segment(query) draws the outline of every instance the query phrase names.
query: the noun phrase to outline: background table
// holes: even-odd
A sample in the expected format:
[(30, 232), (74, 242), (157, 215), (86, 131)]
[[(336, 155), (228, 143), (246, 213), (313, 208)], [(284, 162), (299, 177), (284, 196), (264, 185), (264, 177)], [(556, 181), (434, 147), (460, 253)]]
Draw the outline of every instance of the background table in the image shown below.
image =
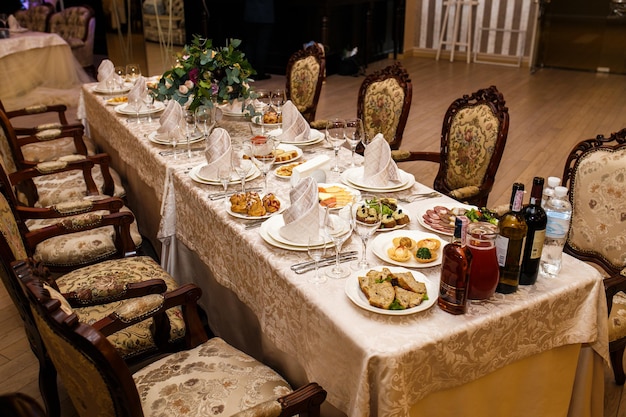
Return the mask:
[[(221, 187), (196, 184), (185, 172), (204, 161), (201, 154), (194, 159), (163, 157), (158, 152), (167, 148), (150, 142), (147, 137), (159, 124), (129, 125), (86, 86), (84, 92), (88, 119), (93, 137), (113, 158), (113, 166), (128, 180), (129, 204), (138, 216), (140, 228), (155, 240), (160, 235), (169, 250), (162, 261), (180, 282), (193, 282), (203, 289), (202, 303), (209, 315), (210, 324), (215, 333), (278, 370), (297, 386), (312, 379), (329, 391), (325, 412), (354, 416), (435, 415), (452, 411), (460, 415), (573, 415), (591, 416), (602, 415), (603, 387), (602, 361), (608, 359), (606, 306), (601, 278), (596, 270), (566, 255), (562, 272), (557, 279), (540, 279), (535, 286), (521, 288), (513, 295), (497, 295), (487, 302), (472, 305), (465, 316), (452, 316), (435, 307), (418, 314), (396, 317), (384, 316), (358, 308), (345, 296), (345, 280), (332, 280), (320, 286), (308, 283), (305, 275), (295, 275), (288, 266), (305, 258), (305, 254), (275, 248), (265, 243), (256, 230), (245, 230), (242, 221), (227, 214), (222, 201), (208, 201), (207, 196)], [(240, 121), (223, 121), (234, 140), (249, 137), (248, 125)], [(271, 176), (268, 184), (283, 201), (288, 201), (289, 184)], [(414, 217), (420, 202), (406, 207), (413, 217), (410, 229), (421, 229)], [(429, 191), (428, 187), (418, 184), (398, 195)], [(439, 267), (423, 269), (429, 277), (439, 277)], [(353, 237), (347, 246), (356, 249), (361, 245)], [(331, 154), (331, 150), (317, 147), (316, 151)], [(444, 197), (434, 201), (451, 202)], [(327, 182), (339, 181), (329, 176)], [(370, 261), (379, 262), (370, 254)]]

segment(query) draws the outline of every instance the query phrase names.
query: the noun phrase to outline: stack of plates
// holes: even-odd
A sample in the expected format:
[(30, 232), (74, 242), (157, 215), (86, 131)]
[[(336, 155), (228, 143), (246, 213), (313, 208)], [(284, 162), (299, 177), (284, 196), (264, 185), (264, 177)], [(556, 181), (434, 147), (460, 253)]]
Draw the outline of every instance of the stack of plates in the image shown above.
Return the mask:
[[(191, 169), (189, 175), (193, 181), (203, 184), (214, 185), (222, 185), (221, 180), (214, 178), (208, 178), (204, 177), (200, 174), (200, 170), (208, 163), (204, 163)], [(258, 177), (260, 175), (260, 171), (255, 167), (248, 173), (245, 179), (247, 182)], [(229, 184), (238, 184), (242, 181), (236, 176), (233, 176), (229, 182)]]
[(386, 187), (375, 187), (368, 185), (368, 181), (364, 177), (364, 167), (358, 167), (346, 170), (341, 176), (341, 179), (343, 183), (359, 190), (371, 192), (393, 192), (405, 190), (411, 188), (415, 183), (415, 178), (413, 175), (402, 170), (398, 170), (400, 178), (400, 183), (390, 185)]
[[(169, 138), (167, 133), (158, 133), (156, 130), (148, 135), (148, 138), (151, 142), (162, 145), (170, 145), (172, 144)], [(200, 132), (195, 132), (190, 139), (190, 143), (194, 143), (202, 140), (204, 135)], [(176, 144), (186, 144), (186, 140), (182, 140)]]
[[(271, 217), (262, 224), (259, 230), (262, 238), (269, 244), (278, 248), (296, 251), (307, 251), (307, 243), (294, 242), (287, 239), (280, 235), (280, 228), (285, 225), (282, 213)], [(326, 238), (327, 247), (335, 246), (330, 238)], [(320, 235), (325, 236), (323, 230), (320, 229)]]
[[(310, 129), (310, 134), (308, 139), (300, 141), (295, 141), (281, 140), (281, 144), (282, 143), (300, 146), (306, 146), (315, 144), (323, 141), (325, 137), (324, 133), (321, 132), (315, 129)], [(269, 136), (277, 136), (282, 134), (282, 129), (276, 129), (268, 133)]]
[[(139, 112), (139, 115), (145, 115), (162, 111), (165, 107), (164, 102), (155, 102), (152, 108), (142, 106)], [(136, 110), (128, 104), (122, 104), (115, 107), (115, 111), (120, 114), (133, 116), (137, 114)]]
[(132, 83), (124, 83), (123, 87), (121, 89), (117, 88), (111, 89), (104, 87), (99, 86), (101, 85), (96, 85), (93, 90), (94, 92), (104, 94), (120, 94), (129, 92), (133, 85)]

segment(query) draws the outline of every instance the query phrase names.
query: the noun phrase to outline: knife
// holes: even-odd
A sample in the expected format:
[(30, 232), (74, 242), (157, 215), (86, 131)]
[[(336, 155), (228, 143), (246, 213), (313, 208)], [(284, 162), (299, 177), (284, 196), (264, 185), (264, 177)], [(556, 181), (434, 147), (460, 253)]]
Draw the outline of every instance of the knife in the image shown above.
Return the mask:
[[(305, 261), (307, 262), (298, 263), (291, 266), (291, 269), (295, 271), (299, 269), (304, 268), (315, 265), (315, 261)], [(340, 259), (343, 257), (348, 257), (357, 255), (359, 253), (356, 251), (348, 251), (340, 253)], [(328, 261), (333, 261), (336, 259), (336, 255), (334, 254), (322, 258), (319, 262), (320, 263)]]
[[(294, 270), (295, 273), (300, 274), (310, 271), (315, 269), (315, 264)], [(322, 261), (318, 262), (318, 267), (322, 267), (332, 265), (336, 262), (334, 256), (333, 259), (329, 259)], [(359, 259), (357, 254), (349, 256), (340, 258), (340, 263), (346, 262)]]
[[(227, 193), (221, 192), (210, 194), (209, 193), (208, 198), (213, 201), (214, 200), (221, 199), (225, 197), (229, 197), (240, 192), (241, 191), (233, 191), (229, 192), (225, 192)], [(262, 191), (262, 188), (246, 188), (246, 191), (253, 191), (255, 192)]]
[[(174, 151), (172, 150), (168, 150), (164, 151), (160, 151), (159, 154), (162, 156), (170, 156), (174, 154)], [(194, 147), (190, 149), (191, 152), (202, 151), (206, 148), (200, 147)], [(182, 153), (186, 152), (186, 149), (182, 149), (182, 148), (176, 151)]]

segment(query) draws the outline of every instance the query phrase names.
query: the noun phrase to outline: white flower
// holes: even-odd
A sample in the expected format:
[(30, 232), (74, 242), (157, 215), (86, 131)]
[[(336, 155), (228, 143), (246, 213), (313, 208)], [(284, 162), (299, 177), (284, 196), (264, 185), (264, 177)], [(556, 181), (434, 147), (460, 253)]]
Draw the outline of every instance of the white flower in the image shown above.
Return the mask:
[(188, 89), (192, 89), (194, 86), (194, 85), (193, 81), (189, 80), (187, 80), (184, 84)]
[(180, 85), (178, 90), (182, 95), (186, 95), (189, 91), (189, 90), (187, 86), (183, 84), (184, 85)]

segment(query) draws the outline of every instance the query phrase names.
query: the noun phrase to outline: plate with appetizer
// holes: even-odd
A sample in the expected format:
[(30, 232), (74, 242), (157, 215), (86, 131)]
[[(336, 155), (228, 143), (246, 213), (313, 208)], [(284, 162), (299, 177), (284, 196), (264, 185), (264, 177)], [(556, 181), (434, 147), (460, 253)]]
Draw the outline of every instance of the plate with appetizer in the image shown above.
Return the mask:
[[(281, 144), (276, 147), (273, 152), (275, 156), (274, 164), (280, 165), (295, 161), (301, 158), (303, 154), (302, 150), (296, 146), (285, 144)], [(250, 156), (244, 154), (243, 159), (250, 159)]]
[(397, 204), (397, 200), (395, 198), (385, 197), (381, 197), (380, 199), (382, 210), (381, 226), (375, 231), (380, 232), (387, 232), (404, 228), (409, 225), (411, 220), (407, 212), (404, 208)]
[(280, 200), (271, 192), (262, 196), (255, 192), (248, 192), (242, 193), (238, 193), (231, 195), (227, 204), (227, 213), (234, 217), (245, 219), (260, 219), (267, 218), (282, 211), (284, 207)]
[(427, 229), (440, 234), (451, 236), (454, 234), (454, 228), (456, 217), (460, 215), (464, 215), (468, 210), (477, 208), (476, 207), (459, 203), (446, 204), (436, 203), (438, 204), (424, 206), (417, 210), (417, 219), (420, 225)]
[(346, 282), (345, 291), (348, 298), (358, 306), (368, 311), (386, 315), (407, 315), (426, 310), (433, 306), (437, 299), (439, 288), (439, 280), (430, 278), (417, 271), (411, 271), (402, 267), (375, 266), (370, 268), (356, 272), (349, 277)]
[(325, 207), (336, 208), (341, 208), (346, 206), (346, 205), (357, 201), (360, 196), (360, 192), (341, 184), (331, 183), (318, 183), (318, 196), (320, 204)]
[(301, 160), (299, 161), (287, 164), (283, 164), (278, 167), (273, 171), (276, 177), (284, 179), (290, 179), (293, 172), (293, 170), (296, 166), (300, 165), (306, 161), (302, 160)]
[(124, 104), (128, 102), (128, 100), (127, 96), (120, 96), (116, 97), (112, 97), (106, 100), (105, 101), (107, 105), (116, 105)]
[(440, 265), (442, 260), (442, 248), (447, 243), (435, 234), (413, 230), (396, 230), (387, 233), (379, 234), (371, 243), (372, 252), (379, 258), (384, 261), (394, 265), (410, 268), (425, 268)]

